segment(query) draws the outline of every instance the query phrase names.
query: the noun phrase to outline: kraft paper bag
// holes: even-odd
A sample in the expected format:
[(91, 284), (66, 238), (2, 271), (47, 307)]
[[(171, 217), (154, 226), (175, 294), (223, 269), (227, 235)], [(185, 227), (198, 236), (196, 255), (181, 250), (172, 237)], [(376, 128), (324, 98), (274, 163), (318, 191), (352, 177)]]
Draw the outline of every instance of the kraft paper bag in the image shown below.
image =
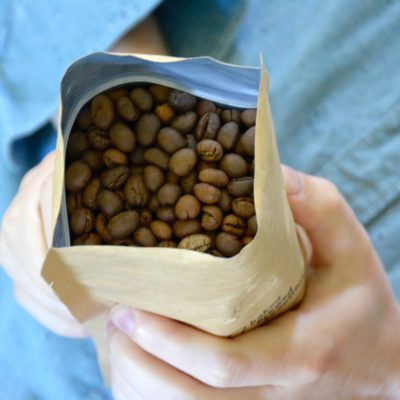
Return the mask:
[[(70, 67), (63, 79), (61, 90), (61, 105), (55, 167), (52, 217), (54, 237), (42, 269), (43, 277), (75, 317), (88, 328), (96, 342), (100, 364), (106, 376), (105, 342), (104, 323), (109, 309), (116, 303), (145, 310), (178, 320), (218, 336), (233, 336), (253, 328), (296, 305), (301, 299), (305, 290), (305, 261), (284, 188), (268, 95), (269, 82), (264, 66), (257, 68), (242, 67), (221, 63), (207, 57), (184, 59), (96, 53), (79, 60)], [(254, 240), (233, 257), (224, 258), (188, 250), (169, 248), (148, 248), (101, 245), (97, 246), (70, 246), (64, 187), (65, 150), (68, 137), (77, 114), (84, 104), (97, 94), (109, 88), (131, 82), (152, 82), (184, 90), (232, 108), (258, 108), (256, 126), (254, 196), (258, 230)]]

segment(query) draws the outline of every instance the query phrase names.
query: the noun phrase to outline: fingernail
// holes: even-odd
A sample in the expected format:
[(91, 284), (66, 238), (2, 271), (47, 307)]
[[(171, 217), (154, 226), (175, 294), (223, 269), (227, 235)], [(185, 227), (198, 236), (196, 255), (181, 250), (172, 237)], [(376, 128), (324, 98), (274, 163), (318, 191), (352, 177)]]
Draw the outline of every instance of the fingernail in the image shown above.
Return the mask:
[(285, 166), (285, 178), (284, 182), (285, 186), (285, 189), (288, 195), (296, 195), (300, 194), (303, 190), (304, 186), (303, 175), (299, 172), (294, 169), (290, 168), (292, 167)]
[(126, 307), (122, 306), (117, 306), (112, 309), (110, 314), (110, 318), (113, 324), (124, 333), (128, 335), (131, 335), (134, 329), (134, 323), (135, 317), (134, 312), (130, 309)]

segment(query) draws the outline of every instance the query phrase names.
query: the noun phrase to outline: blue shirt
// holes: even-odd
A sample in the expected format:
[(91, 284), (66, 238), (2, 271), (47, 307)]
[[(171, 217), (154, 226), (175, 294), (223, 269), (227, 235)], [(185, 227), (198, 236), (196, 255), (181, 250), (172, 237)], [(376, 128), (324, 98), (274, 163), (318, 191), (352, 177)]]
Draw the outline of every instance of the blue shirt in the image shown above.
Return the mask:
[[(397, 248), (400, 240), (400, 90), (400, 3), (395, 1), (363, 2), (356, 0), (336, 0), (299, 2), (294, 0), (249, 0), (246, 8), (246, 1), (210, 0), (199, 1), (166, 0), (156, 12), (172, 54), (178, 56), (211, 55), (224, 61), (258, 66), (259, 52), (263, 52), (271, 80), (271, 102), (282, 161), (304, 171), (329, 178), (337, 184), (369, 232), (388, 273), (398, 299), (400, 299), (400, 253)], [(59, 84), (63, 71), (75, 59), (91, 51), (105, 50), (127, 30), (151, 12), (161, 2), (153, 0), (52, 1), (4, 0), (0, 5), (0, 168), (0, 216), (10, 201), (25, 170), (54, 146), (54, 133), (47, 121), (57, 108)], [(59, 337), (46, 330), (14, 302), (10, 280), (0, 271), (0, 305), (2, 312), (0, 323), (0, 400), (23, 399), (54, 400), (110, 399), (110, 394), (102, 384), (91, 340), (72, 340)]]

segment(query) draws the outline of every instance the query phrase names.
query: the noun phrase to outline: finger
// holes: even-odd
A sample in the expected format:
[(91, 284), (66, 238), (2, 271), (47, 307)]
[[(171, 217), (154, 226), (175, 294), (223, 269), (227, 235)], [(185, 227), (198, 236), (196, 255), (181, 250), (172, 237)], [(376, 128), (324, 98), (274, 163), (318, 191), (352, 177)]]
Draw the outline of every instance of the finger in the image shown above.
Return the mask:
[[(134, 398), (135, 393), (139, 393), (144, 399), (149, 400), (159, 399), (168, 400), (246, 400), (277, 399), (272, 397), (273, 389), (261, 388), (218, 389), (207, 386), (158, 359), (144, 350), (117, 329), (113, 329), (110, 334), (108, 341), (110, 357), (112, 382), (113, 389), (119, 391), (128, 399)], [(271, 392), (271, 397), (267, 395)]]
[(289, 201), (295, 221), (305, 229), (312, 243), (314, 254), (313, 260), (320, 264), (341, 265), (341, 260), (346, 259), (356, 251), (361, 254), (366, 251), (371, 255), (371, 246), (366, 232), (347, 203), (334, 184), (325, 179), (304, 174), (283, 165), (282, 169)]

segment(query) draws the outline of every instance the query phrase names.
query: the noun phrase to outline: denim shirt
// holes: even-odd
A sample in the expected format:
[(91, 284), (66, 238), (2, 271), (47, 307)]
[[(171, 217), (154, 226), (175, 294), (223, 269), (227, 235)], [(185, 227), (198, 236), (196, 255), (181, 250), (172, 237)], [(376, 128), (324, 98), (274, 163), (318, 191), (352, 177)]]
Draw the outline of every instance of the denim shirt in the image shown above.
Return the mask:
[[(165, 0), (156, 13), (172, 55), (187, 56), (210, 55), (225, 61), (247, 65), (258, 65), (261, 51), (268, 67), (271, 83), (270, 96), (282, 162), (309, 173), (325, 177), (336, 183), (368, 231), (385, 267), (398, 299), (400, 299), (400, 229), (400, 41), (400, 3), (396, 1), (362, 2), (355, 0), (312, 0), (305, 2), (290, 0), (249, 0), (246, 8), (246, 1), (214, 0)], [(0, 5), (0, 177), (3, 186), (0, 192), (0, 216), (11, 199), (25, 170), (54, 147), (54, 130), (46, 123), (57, 107), (59, 84), (63, 71), (75, 59), (91, 51), (106, 49), (125, 32), (152, 11), (161, 1), (124, 0), (87, 2), (73, 0), (56, 2), (19, 0), (4, 0)], [(0, 304), (2, 311), (0, 322), (0, 400), (54, 400), (91, 400), (110, 399), (111, 395), (102, 382), (91, 341), (62, 338), (49, 332), (14, 302), (10, 279), (0, 270)]]

